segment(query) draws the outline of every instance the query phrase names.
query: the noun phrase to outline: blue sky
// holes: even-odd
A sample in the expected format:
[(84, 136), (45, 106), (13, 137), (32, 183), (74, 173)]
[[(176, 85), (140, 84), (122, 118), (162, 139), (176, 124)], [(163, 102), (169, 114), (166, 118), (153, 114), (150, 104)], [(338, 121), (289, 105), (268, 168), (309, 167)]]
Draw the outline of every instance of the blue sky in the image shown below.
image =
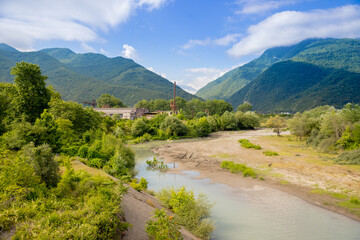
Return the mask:
[(239, 66), (253, 59), (270, 47), (294, 44), (304, 39), (313, 37), (360, 38), (360, 0), (354, 0), (247, 0), (103, 0), (63, 0), (59, 1), (41, 0), (0, 0), (0, 41), (23, 51), (39, 50), (44, 48), (61, 47), (69, 48), (78, 53), (89, 52), (101, 53), (110, 57), (121, 56), (133, 59), (140, 64), (172, 81), (198, 89), (235, 67)]

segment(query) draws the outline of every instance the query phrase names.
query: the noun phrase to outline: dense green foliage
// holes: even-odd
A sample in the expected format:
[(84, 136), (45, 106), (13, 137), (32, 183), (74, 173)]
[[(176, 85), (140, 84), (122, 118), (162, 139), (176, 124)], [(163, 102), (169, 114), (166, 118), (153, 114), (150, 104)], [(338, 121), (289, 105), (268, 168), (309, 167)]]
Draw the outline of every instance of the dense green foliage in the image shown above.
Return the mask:
[[(126, 228), (119, 217), (121, 194), (116, 188), (117, 184), (108, 179), (93, 178), (81, 172), (76, 173), (72, 170), (68, 161), (66, 161), (67, 171), (61, 176), (58, 162), (55, 158), (54, 152), (60, 155), (59, 160), (66, 160), (70, 156), (76, 156), (84, 157), (83, 161), (91, 166), (101, 168), (114, 176), (131, 175), (135, 165), (134, 154), (132, 150), (124, 145), (123, 140), (110, 131), (114, 123), (108, 118), (90, 108), (84, 108), (78, 103), (62, 101), (60, 95), (54, 92), (51, 87), (45, 88), (45, 81), (46, 77), (41, 75), (39, 67), (31, 64), (21, 63), (16, 71), (18, 78), (15, 84), (0, 84), (0, 96), (4, 101), (1, 106), (5, 106), (5, 111), (1, 113), (0, 158), (0, 233), (7, 232), (16, 239), (112, 239), (118, 233)], [(24, 106), (33, 105), (34, 111), (30, 113), (20, 107), (19, 102)], [(38, 104), (37, 98), (46, 97), (44, 104)], [(43, 96), (36, 95), (41, 87)], [(24, 87), (23, 81), (33, 84)], [(34, 92), (33, 98), (27, 97)]]
[(175, 222), (175, 218), (172, 217), (167, 215), (165, 209), (155, 209), (154, 214), (154, 215), (151, 220), (147, 221), (146, 230), (148, 234), (150, 239), (155, 240), (164, 240), (169, 239), (178, 240), (183, 239), (181, 234), (179, 230), (180, 226)]
[[(324, 152), (342, 150), (354, 150), (359, 148), (360, 144), (360, 106), (356, 104), (347, 104), (341, 109), (335, 109), (334, 107), (326, 106), (319, 107), (300, 113), (296, 113), (293, 118), (288, 121), (288, 125), (292, 134), (300, 138), (306, 138), (306, 143)], [(356, 151), (352, 154), (345, 153), (342, 157), (339, 156), (339, 161), (343, 161), (340, 159), (346, 159), (348, 155), (356, 155)]]
[(250, 176), (254, 178), (256, 178), (256, 174), (254, 170), (252, 168), (248, 167), (244, 164), (240, 164), (232, 162), (233, 161), (222, 161), (221, 164), (221, 168), (229, 170), (231, 173), (235, 173), (236, 174), (242, 172), (244, 177)]
[(41, 72), (40, 67), (34, 64), (30, 64), (25, 62), (15, 64), (17, 65), (11, 69), (11, 74), (15, 76), (14, 80), (15, 86), (17, 90), (16, 95), (13, 96), (17, 111), (23, 114), (26, 120), (32, 123), (40, 116), (44, 109), (48, 108), (48, 104), (50, 100), (50, 94), (49, 90), (45, 86), (45, 81), (47, 77), (42, 75)]
[(124, 108), (126, 107), (122, 102), (121, 100), (117, 98), (112, 95), (110, 95), (106, 93), (107, 94), (103, 94), (96, 100), (97, 104), (98, 107), (101, 108), (107, 106), (105, 107), (116, 108)]
[[(24, 61), (39, 65), (43, 73), (48, 76), (48, 83), (53, 86), (63, 97), (66, 101), (88, 102), (98, 98), (103, 94), (107, 93), (121, 99), (125, 105), (131, 106), (143, 99), (170, 99), (173, 95), (173, 84), (162, 77), (130, 60), (121, 57), (109, 58), (103, 55), (90, 53), (82, 54), (77, 54), (68, 49), (55, 48), (32, 52), (20, 52), (4, 44), (0, 48), (0, 82), (12, 82), (12, 78), (10, 74), (10, 69), (18, 62)], [(185, 99), (189, 100), (197, 97), (177, 87), (177, 95)]]
[[(76, 172), (67, 165), (67, 170), (56, 187), (51, 188), (47, 188), (46, 184), (49, 179), (43, 179), (43, 171), (38, 174), (38, 168), (44, 169), (44, 165), (40, 166), (42, 161), (34, 158), (31, 162), (26, 156), (30, 153), (25, 153), (18, 156), (13, 152), (11, 152), (0, 148), (0, 202), (1, 206), (0, 217), (0, 232), (5, 232), (14, 229), (13, 236), (16, 239), (106, 239), (114, 238), (117, 230), (123, 231), (127, 228), (119, 219), (121, 194), (117, 189), (117, 184), (108, 178), (91, 177), (84, 172)], [(29, 157), (38, 157), (36, 151), (41, 154), (44, 154), (44, 149), (33, 149)], [(38, 162), (34, 166), (34, 161)]]
[(179, 189), (163, 189), (158, 193), (158, 197), (162, 204), (176, 214), (175, 218), (176, 222), (186, 227), (190, 231), (197, 236), (203, 239), (209, 239), (211, 233), (215, 228), (214, 223), (210, 218), (210, 210), (212, 206), (208, 201), (205, 195), (201, 194), (196, 197), (192, 191), (188, 191), (183, 187)]

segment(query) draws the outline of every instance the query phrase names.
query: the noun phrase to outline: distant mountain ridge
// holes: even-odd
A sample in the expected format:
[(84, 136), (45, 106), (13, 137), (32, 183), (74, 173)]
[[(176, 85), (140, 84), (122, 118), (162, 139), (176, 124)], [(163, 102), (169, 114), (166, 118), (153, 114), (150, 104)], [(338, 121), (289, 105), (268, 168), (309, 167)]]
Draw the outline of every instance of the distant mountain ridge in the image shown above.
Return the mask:
[[(249, 102), (253, 105), (254, 109), (262, 112), (281, 111), (288, 111), (292, 112), (301, 111), (321, 105), (328, 104), (340, 107), (348, 102), (356, 103), (360, 103), (360, 58), (360, 40), (354, 39), (309, 39), (292, 46), (286, 47), (273, 48), (265, 51), (263, 55), (247, 64), (229, 72), (197, 92), (197, 95), (206, 98), (213, 98), (212, 93), (216, 92), (216, 97), (224, 99), (228, 101), (235, 107), (245, 102)], [(225, 89), (234, 89), (237, 85), (242, 76), (247, 81), (246, 85), (235, 91), (230, 92)], [(253, 75), (245, 75), (252, 71)], [(226, 81), (221, 80), (227, 77)], [(213, 90), (217, 88), (217, 92)]]
[[(10, 68), (18, 62), (25, 61), (39, 65), (43, 74), (48, 76), (47, 83), (53, 86), (62, 96), (66, 100), (70, 100), (80, 102), (96, 99), (102, 94), (107, 93), (111, 94), (120, 99), (127, 105), (133, 106), (137, 101), (145, 99), (171, 99), (173, 95), (173, 84), (166, 79), (146, 69), (132, 60), (120, 57), (109, 58), (101, 54), (92, 53), (78, 54), (66, 48), (51, 48), (33, 52), (21, 52), (5, 44), (0, 44), (0, 81), (5, 82), (12, 82), (13, 78), (10, 74)], [(177, 95), (187, 100), (197, 97), (177, 87)]]

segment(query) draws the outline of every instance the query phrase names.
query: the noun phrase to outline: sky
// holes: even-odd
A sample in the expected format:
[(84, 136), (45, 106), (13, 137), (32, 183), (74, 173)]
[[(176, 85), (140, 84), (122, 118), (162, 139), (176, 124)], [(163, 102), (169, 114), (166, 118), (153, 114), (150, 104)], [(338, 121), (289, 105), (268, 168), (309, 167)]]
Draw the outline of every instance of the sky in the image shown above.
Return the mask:
[(132, 59), (148, 69), (194, 92), (234, 68), (240, 66), (259, 56), (268, 48), (295, 44), (307, 38), (360, 38), (360, 0), (194, 0), (28, 0), (0, 0), (0, 43), (5, 43), (22, 51), (35, 51), (45, 48), (61, 47), (70, 49), (77, 53), (93, 52), (112, 57), (120, 56)]

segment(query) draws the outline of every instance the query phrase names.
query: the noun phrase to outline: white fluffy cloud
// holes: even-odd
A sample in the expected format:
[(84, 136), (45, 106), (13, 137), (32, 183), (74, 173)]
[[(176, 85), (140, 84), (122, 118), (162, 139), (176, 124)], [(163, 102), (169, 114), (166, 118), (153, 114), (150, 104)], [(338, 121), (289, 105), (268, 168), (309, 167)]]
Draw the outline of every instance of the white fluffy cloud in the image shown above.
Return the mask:
[(153, 9), (161, 7), (167, 0), (109, 0), (105, 1), (91, 0), (79, 0), (75, 1), (71, 0), (52, 1), (46, 0), (2, 0), (0, 3), (0, 42), (5, 42), (19, 48), (30, 48), (32, 43), (36, 40), (60, 40), (86, 42), (99, 40), (98, 31), (108, 31), (108, 29), (126, 21), (136, 8), (143, 7), (147, 7)]
[(138, 60), (138, 56), (137, 52), (135, 48), (127, 44), (124, 44), (123, 47), (122, 55), (123, 57), (135, 60)]
[(245, 15), (254, 14), (262, 14), (269, 11), (277, 9), (283, 6), (293, 4), (297, 2), (294, 0), (275, 0), (271, 1), (265, 0), (241, 0), (236, 3), (241, 6), (241, 10), (240, 10), (235, 13), (240, 14), (247, 14)]
[(242, 35), (240, 34), (227, 34), (226, 36), (219, 38), (215, 39), (207, 38), (203, 40), (190, 40), (185, 44), (181, 47), (184, 51), (185, 50), (198, 46), (207, 46), (211, 45), (220, 46), (227, 46), (232, 43), (237, 41), (237, 39)]
[(239, 57), (251, 54), (260, 54), (265, 50), (272, 47), (279, 46), (291, 45), (308, 38), (356, 38), (360, 37), (360, 5), (348, 5), (346, 6), (324, 10), (314, 10), (309, 12), (287, 11), (277, 13), (269, 17), (257, 24), (249, 27), (247, 36), (243, 38), (230, 49), (227, 51), (230, 56)]
[(188, 72), (187, 77), (191, 79), (191, 83), (183, 84), (189, 86), (197, 90), (198, 90), (204, 86), (208, 83), (216, 79), (224, 74), (224, 73), (228, 71), (223, 69), (209, 68), (190, 68), (192, 69), (187, 69), (184, 71)]
[(154, 9), (159, 8), (167, 2), (167, 0), (140, 0), (138, 4), (140, 7), (144, 5), (147, 5), (149, 10), (153, 10)]

